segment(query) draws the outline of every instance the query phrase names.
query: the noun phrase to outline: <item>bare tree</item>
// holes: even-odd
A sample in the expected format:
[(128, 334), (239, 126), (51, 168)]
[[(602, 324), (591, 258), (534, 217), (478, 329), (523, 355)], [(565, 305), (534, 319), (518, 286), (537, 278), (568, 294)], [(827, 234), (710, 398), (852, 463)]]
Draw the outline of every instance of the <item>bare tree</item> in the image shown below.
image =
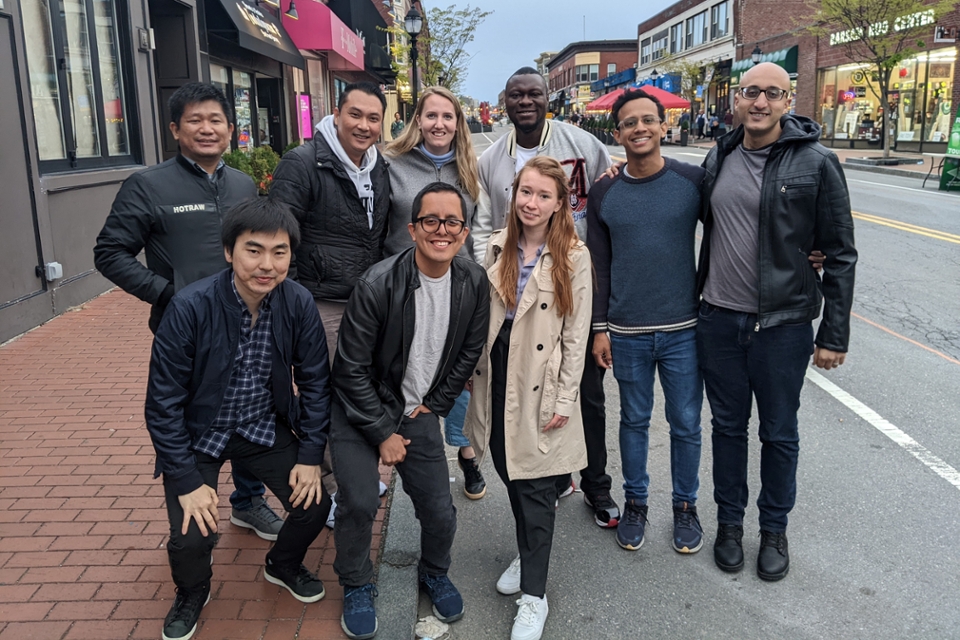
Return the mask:
[(883, 158), (889, 158), (889, 131), (890, 117), (889, 92), (892, 73), (906, 59), (925, 46), (922, 37), (932, 34), (935, 22), (943, 15), (953, 10), (959, 3), (955, 0), (939, 0), (932, 3), (921, 0), (809, 0), (808, 5), (814, 12), (815, 23), (806, 29), (818, 37), (829, 40), (831, 45), (843, 47), (848, 58), (854, 62), (867, 62), (873, 66), (874, 82), (868, 83), (872, 92), (879, 99), (884, 118), (882, 134)]

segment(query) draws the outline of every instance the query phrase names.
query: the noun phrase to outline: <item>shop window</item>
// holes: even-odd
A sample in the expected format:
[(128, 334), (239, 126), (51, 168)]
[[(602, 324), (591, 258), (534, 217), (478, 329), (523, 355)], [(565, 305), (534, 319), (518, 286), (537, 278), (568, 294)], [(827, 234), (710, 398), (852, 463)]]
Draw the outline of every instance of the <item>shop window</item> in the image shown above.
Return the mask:
[(238, 147), (241, 151), (250, 152), (255, 145), (251, 111), (252, 85), (251, 73), (233, 70), (234, 104)]
[(41, 172), (51, 172), (136, 163), (135, 132), (129, 93), (133, 85), (129, 72), (131, 65), (123, 3), (112, 0), (21, 0), (24, 28), (29, 36), (25, 42)]

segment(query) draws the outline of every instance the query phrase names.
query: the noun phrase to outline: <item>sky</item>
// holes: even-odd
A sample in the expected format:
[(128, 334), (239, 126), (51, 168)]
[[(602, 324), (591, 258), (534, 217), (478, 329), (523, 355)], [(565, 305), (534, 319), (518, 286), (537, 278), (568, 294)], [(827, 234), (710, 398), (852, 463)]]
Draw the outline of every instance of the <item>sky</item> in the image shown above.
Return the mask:
[[(636, 39), (638, 24), (673, 4), (676, 0), (553, 0), (549, 2), (529, 0), (473, 0), (469, 5), (495, 11), (477, 29), (474, 41), (467, 46), (467, 51), (472, 55), (462, 93), (478, 100), (495, 103), (510, 74), (521, 66), (532, 66), (535, 58), (543, 51), (559, 51), (570, 43), (583, 40)], [(469, 4), (466, 0), (424, 0), (427, 11), (433, 7), (445, 8), (454, 2), (459, 9)]]

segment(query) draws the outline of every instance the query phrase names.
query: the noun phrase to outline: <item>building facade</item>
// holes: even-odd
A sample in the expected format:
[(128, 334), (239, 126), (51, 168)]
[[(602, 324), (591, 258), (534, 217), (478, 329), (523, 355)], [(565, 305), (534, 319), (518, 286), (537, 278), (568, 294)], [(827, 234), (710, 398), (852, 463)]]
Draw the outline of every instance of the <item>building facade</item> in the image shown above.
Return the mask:
[(582, 41), (569, 44), (547, 62), (550, 109), (557, 116), (583, 113), (585, 105), (599, 96), (591, 90), (592, 83), (634, 68), (637, 62), (636, 53), (636, 42), (632, 40), (602, 40), (598, 41)]
[(697, 69), (696, 78), (680, 80), (695, 89), (690, 97), (693, 111), (722, 115), (730, 105), (730, 73), (735, 51), (735, 14), (739, 9), (737, 3), (731, 0), (681, 0), (638, 25), (638, 55), (637, 78), (641, 80), (656, 75), (677, 74), (676, 63), (683, 61), (685, 67)]

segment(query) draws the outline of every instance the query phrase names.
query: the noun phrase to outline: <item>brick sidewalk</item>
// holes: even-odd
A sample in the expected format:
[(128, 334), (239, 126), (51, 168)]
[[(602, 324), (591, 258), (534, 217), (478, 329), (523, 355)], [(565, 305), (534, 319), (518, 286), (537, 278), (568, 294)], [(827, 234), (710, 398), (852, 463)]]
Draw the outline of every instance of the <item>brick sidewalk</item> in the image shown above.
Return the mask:
[[(174, 594), (165, 548), (168, 527), (161, 483), (153, 478), (154, 453), (144, 424), (143, 406), (151, 336), (146, 325), (149, 306), (124, 293), (114, 290), (0, 348), (0, 640), (22, 640), (158, 638)], [(345, 639), (339, 625), (343, 595), (331, 566), (335, 555), (332, 532), (325, 528), (307, 554), (305, 564), (323, 580), (328, 593), (321, 602), (304, 606), (283, 589), (262, 580), (262, 567), (269, 544), (247, 530), (229, 525), (229, 474), (221, 473), (220, 541), (214, 552), (212, 599), (203, 612), (195, 639)], [(376, 563), (385, 509), (382, 505), (377, 517), (371, 554)], [(270, 496), (270, 504), (281, 514), (280, 502)], [(381, 467), (382, 479), (389, 483), (390, 470)]]

